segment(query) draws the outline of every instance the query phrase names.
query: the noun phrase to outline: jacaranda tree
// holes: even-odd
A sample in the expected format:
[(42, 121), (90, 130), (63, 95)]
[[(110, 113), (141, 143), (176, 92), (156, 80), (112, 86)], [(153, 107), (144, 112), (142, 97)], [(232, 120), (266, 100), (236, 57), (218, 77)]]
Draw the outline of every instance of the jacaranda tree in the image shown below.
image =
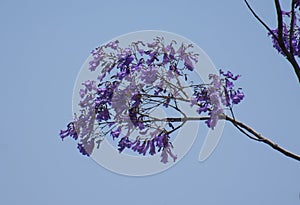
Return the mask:
[[(77, 147), (82, 155), (90, 156), (94, 149), (101, 149), (100, 144), (106, 136), (118, 141), (118, 149), (121, 154), (125, 148), (141, 155), (151, 155), (160, 154), (162, 163), (167, 163), (170, 157), (174, 162), (177, 157), (172, 151), (172, 135), (185, 125), (186, 121), (203, 121), (209, 129), (214, 129), (219, 120), (225, 120), (229, 122), (250, 139), (267, 144), (276, 150), (289, 157), (300, 161), (300, 156), (289, 151), (272, 141), (244, 123), (237, 120), (234, 114), (234, 107), (244, 99), (244, 94), (241, 88), (236, 86), (237, 81), (242, 76), (234, 74), (230, 71), (219, 70), (218, 74), (209, 74), (210, 83), (192, 82), (189, 77), (193, 74), (194, 66), (198, 61), (198, 54), (192, 50), (193, 44), (178, 43), (174, 40), (168, 42), (161, 36), (156, 36), (152, 41), (146, 42), (138, 40), (125, 47), (120, 46), (118, 40), (110, 42), (95, 49), (91, 52), (93, 58), (90, 62), (89, 70), (98, 76), (97, 80), (88, 80), (82, 83), (82, 88), (78, 91), (81, 99), (79, 113), (75, 113), (74, 119), (67, 125), (67, 129), (60, 132), (61, 139), (70, 137), (77, 141)], [(300, 0), (292, 0), (290, 11), (282, 11), (279, 0), (274, 0), (277, 14), (277, 28), (271, 29), (255, 12), (247, 1), (245, 0), (246, 5), (257, 20), (266, 28), (276, 50), (289, 61), (300, 83), (300, 69), (297, 60), (300, 56), (300, 35), (299, 18)], [(161, 118), (152, 115), (153, 110), (158, 108), (169, 109), (174, 113), (178, 113), (180, 117), (169, 116)], [(188, 116), (181, 107), (182, 103), (186, 103), (194, 109), (197, 116)], [(137, 137), (132, 138), (133, 133), (137, 133)], [(186, 91), (192, 89), (192, 94)]]

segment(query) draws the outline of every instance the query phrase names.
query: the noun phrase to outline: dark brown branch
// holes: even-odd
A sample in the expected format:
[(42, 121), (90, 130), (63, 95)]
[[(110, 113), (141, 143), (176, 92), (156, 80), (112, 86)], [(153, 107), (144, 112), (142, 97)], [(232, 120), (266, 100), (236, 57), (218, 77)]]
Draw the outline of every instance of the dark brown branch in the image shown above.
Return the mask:
[(256, 140), (258, 140), (270, 146), (274, 149), (289, 157), (294, 159), (298, 161), (300, 161), (300, 156), (289, 151), (279, 146), (279, 145), (265, 137), (250, 127), (241, 122), (238, 121), (228, 116), (225, 116), (225, 120), (229, 121), (234, 125), (236, 125), (244, 129), (248, 132), (250, 133), (258, 139)]
[(295, 59), (294, 55), (290, 52), (288, 51), (284, 43), (283, 36), (283, 25), (282, 12), (279, 0), (275, 0), (275, 4), (276, 8), (278, 25), (278, 36), (277, 40), (279, 45), (283, 52), (286, 56), (287, 60), (291, 63), (297, 76), (299, 82), (300, 84), (300, 68), (296, 60)]
[(168, 122), (179, 122), (194, 121), (198, 121), (207, 120), (211, 118), (208, 116), (203, 116), (201, 117), (182, 117), (184, 118), (180, 117), (172, 117), (164, 118), (153, 120), (146, 120), (142, 122), (145, 122), (159, 121)]
[[(257, 141), (259, 141), (268, 145), (274, 149), (285, 155), (298, 161), (300, 161), (300, 156), (289, 151), (283, 148), (274, 142), (267, 138), (262, 135), (247, 125), (232, 118), (226, 115), (220, 116), (221, 117), (219, 118), (230, 122), (236, 127), (244, 134), (250, 138), (251, 139)], [(205, 116), (201, 117), (197, 117), (177, 118), (163, 118), (159, 120), (161, 121), (172, 122), (176, 122), (197, 121), (207, 120), (211, 117)]]
[(292, 0), (291, 9), (291, 17), (290, 26), (289, 39), (289, 43), (290, 51), (291, 55), (294, 55), (293, 40), (294, 31), (295, 17), (295, 2), (296, 1)]
[(286, 55), (288, 52), (286, 47), (285, 46), (283, 39), (283, 23), (282, 12), (279, 0), (275, 0), (275, 4), (277, 16), (277, 22), (278, 34), (277, 38), (278, 36), (278, 42), (281, 48)]

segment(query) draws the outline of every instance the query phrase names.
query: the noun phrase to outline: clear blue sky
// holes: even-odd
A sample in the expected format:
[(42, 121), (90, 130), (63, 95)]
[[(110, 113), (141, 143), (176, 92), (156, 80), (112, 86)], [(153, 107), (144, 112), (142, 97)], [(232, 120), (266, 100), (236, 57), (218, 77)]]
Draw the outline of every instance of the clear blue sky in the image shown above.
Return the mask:
[[(226, 124), (222, 139), (212, 156), (206, 161), (201, 163), (197, 161), (199, 150), (203, 142), (201, 135), (185, 158), (169, 170), (149, 177), (126, 177), (109, 172), (90, 159), (80, 155), (71, 140), (61, 142), (58, 133), (72, 117), (72, 93), (75, 80), (81, 66), (93, 48), (119, 35), (138, 30), (152, 29), (170, 31), (184, 36), (196, 43), (207, 53), (218, 68), (230, 69), (243, 76), (240, 82), (246, 95), (245, 101), (235, 109), (235, 116), (278, 143), (296, 153), (300, 154), (299, 117), (300, 87), (290, 66), (272, 47), (264, 29), (255, 20), (247, 9), (242, 0), (222, 1), (157, 1), (117, 1), (113, 0), (105, 1), (20, 1), (0, 0), (0, 64), (1, 102), (0, 180), (1, 204), (28, 204), (32, 205), (49, 204), (149, 204), (269, 204), (300, 204), (300, 163), (288, 158), (264, 145), (250, 140), (233, 128), (230, 124)], [(275, 26), (275, 15), (272, 1), (251, 0), (252, 5), (271, 26)], [(203, 126), (203, 132), (208, 132)]]

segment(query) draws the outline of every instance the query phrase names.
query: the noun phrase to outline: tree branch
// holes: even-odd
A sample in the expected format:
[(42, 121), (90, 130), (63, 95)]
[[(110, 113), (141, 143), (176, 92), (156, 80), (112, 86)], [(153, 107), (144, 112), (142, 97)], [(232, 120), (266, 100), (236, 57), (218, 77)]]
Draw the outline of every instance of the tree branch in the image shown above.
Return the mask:
[(265, 137), (250, 127), (241, 122), (238, 121), (230, 117), (225, 115), (225, 117), (224, 115), (226, 121), (230, 121), (233, 125), (236, 125), (250, 133), (257, 138), (254, 140), (257, 140), (266, 144), (270, 146), (274, 149), (289, 157), (294, 159), (298, 161), (300, 161), (300, 156), (289, 151), (283, 148), (274, 142)]
[[(280, 146), (274, 142), (267, 138), (262, 135), (249, 126), (230, 117), (224, 114), (224, 115), (219, 116), (221, 117), (219, 118), (230, 122), (236, 127), (244, 134), (250, 138), (250, 139), (264, 143), (268, 145), (274, 149), (287, 156), (298, 161), (300, 161), (300, 156)], [(210, 118), (207, 116), (204, 116), (200, 117), (196, 117), (176, 118), (163, 118), (159, 120), (161, 121), (172, 122), (176, 122), (197, 121), (207, 120)]]
[(276, 8), (278, 25), (278, 38), (277, 38), (278, 43), (281, 48), (283, 52), (286, 56), (287, 60), (291, 63), (297, 76), (299, 82), (300, 84), (300, 68), (293, 54), (294, 53), (289, 52), (286, 47), (283, 40), (283, 25), (282, 12), (279, 0), (275, 0), (275, 4)]
[(283, 23), (282, 12), (279, 0), (275, 0), (275, 4), (277, 16), (277, 20), (278, 34), (278, 42), (280, 46), (285, 54), (288, 53), (287, 48), (285, 46), (283, 39)]
[(287, 59), (290, 63), (291, 64), (298, 79), (299, 84), (300, 82), (300, 69), (299, 65), (295, 59), (293, 53), (289, 52), (286, 47), (284, 43), (282, 33), (283, 35), (283, 23), (281, 7), (279, 1), (280, 0), (275, 0), (276, 11), (277, 15), (278, 27), (278, 37), (268, 26), (255, 12), (251, 7), (247, 0), (244, 0), (248, 8), (253, 15), (269, 32), (278, 43), (283, 52)]
[(291, 13), (292, 11), (291, 16), (290, 26), (289, 39), (289, 43), (290, 51), (291, 55), (294, 55), (293, 40), (294, 31), (295, 17), (295, 2), (296, 1), (292, 0), (291, 9)]
[(255, 12), (247, 1), (248, 0), (244, 0), (244, 1), (246, 4), (248, 8), (255, 18), (265, 27), (274, 38), (278, 41), (278, 39), (276, 35), (274, 33), (268, 26)]

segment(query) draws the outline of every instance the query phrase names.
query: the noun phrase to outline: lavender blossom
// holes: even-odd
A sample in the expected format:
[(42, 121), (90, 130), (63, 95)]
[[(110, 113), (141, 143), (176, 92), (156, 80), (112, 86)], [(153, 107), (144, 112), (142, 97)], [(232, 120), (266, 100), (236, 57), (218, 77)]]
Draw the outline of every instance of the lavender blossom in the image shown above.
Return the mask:
[[(98, 76), (97, 81), (88, 80), (82, 83), (82, 88), (78, 91), (81, 99), (79, 104), (80, 112), (75, 115), (73, 122), (68, 124), (67, 129), (60, 132), (61, 139), (70, 136), (77, 141), (77, 147), (80, 153), (86, 156), (90, 156), (96, 148), (94, 143), (101, 143), (101, 136), (110, 135), (113, 140), (118, 139), (118, 149), (121, 154), (126, 149), (144, 156), (148, 154), (153, 155), (160, 153), (162, 163), (167, 163), (170, 157), (175, 161), (178, 157), (172, 153), (171, 134), (176, 125), (169, 122), (167, 128), (155, 122), (161, 120), (151, 117), (153, 109), (159, 107), (165, 109), (174, 109), (178, 111), (177, 98), (188, 98), (180, 85), (180, 81), (188, 82), (187, 77), (194, 69), (198, 59), (198, 54), (190, 50), (193, 46), (182, 44), (177, 46), (175, 41), (167, 42), (161, 37), (157, 37), (151, 42), (145, 43), (141, 41), (135, 42), (125, 48), (121, 48), (117, 40), (97, 48), (91, 52), (90, 71), (96, 71)], [(223, 111), (224, 107), (232, 109), (234, 105), (239, 104), (244, 98), (243, 90), (235, 88), (235, 82), (241, 75), (234, 75), (229, 71), (225, 72), (221, 71), (219, 75), (209, 75), (211, 82), (208, 84), (194, 85), (194, 93), (190, 98), (191, 106), (196, 108), (198, 114), (208, 114), (209, 118), (206, 123), (209, 128), (214, 129)], [(136, 131), (143, 137), (137, 137), (133, 141), (131, 134)]]
[[(297, 56), (295, 57), (300, 57), (300, 28), (298, 24), (299, 22), (299, 17), (296, 12), (295, 15), (292, 15), (292, 11), (282, 11), (283, 20), (282, 25), (282, 36), (279, 36), (279, 33), (278, 28), (271, 30), (273, 32), (268, 32), (268, 34), (271, 38), (272, 40), (273, 46), (278, 52), (284, 56), (286, 56), (285, 49), (292, 55)], [(299, 0), (294, 0), (295, 9), (299, 8), (300, 6)], [(292, 16), (294, 17), (292, 27), (290, 24)], [(281, 44), (279, 43), (280, 39), (283, 40)]]
[(71, 137), (76, 140), (77, 140), (78, 136), (77, 131), (76, 133), (75, 127), (73, 122), (71, 122), (67, 125), (67, 129), (65, 130), (61, 130), (60, 132), (60, 136), (62, 140), (66, 137), (70, 136)]

